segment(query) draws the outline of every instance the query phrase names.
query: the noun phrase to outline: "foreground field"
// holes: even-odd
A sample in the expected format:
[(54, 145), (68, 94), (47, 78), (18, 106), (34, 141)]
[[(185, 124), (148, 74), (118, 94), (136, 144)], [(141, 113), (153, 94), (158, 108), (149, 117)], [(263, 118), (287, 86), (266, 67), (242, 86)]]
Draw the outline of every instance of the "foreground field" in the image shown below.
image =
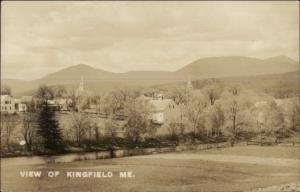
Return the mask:
[[(20, 192), (53, 191), (75, 192), (90, 191), (100, 192), (107, 191), (111, 192), (124, 191), (128, 192), (141, 191), (149, 192), (164, 191), (170, 192), (179, 191), (211, 192), (216, 191), (247, 191), (259, 188), (295, 182), (299, 181), (299, 161), (297, 158), (298, 147), (286, 147), (280, 150), (275, 147), (254, 147), (244, 146), (218, 150), (212, 150), (204, 152), (189, 152), (162, 154), (114, 159), (84, 161), (68, 163), (25, 165), (20, 164), (16, 165), (10, 164), (8, 159), (3, 160), (1, 165), (2, 179), (2, 191)], [(69, 178), (65, 176), (67, 171), (101, 171), (105, 172), (109, 171), (113, 172), (113, 177), (109, 178)], [(60, 171), (60, 175), (55, 178), (49, 178), (45, 174), (38, 178), (22, 178), (19, 172), (23, 170), (39, 170), (46, 174), (48, 170)], [(131, 178), (119, 178), (119, 171), (132, 171), (135, 177)], [(259, 151), (256, 155), (247, 156), (240, 151)], [(261, 151), (272, 154), (267, 156), (261, 154)], [(286, 153), (292, 154), (288, 158), (284, 158)]]

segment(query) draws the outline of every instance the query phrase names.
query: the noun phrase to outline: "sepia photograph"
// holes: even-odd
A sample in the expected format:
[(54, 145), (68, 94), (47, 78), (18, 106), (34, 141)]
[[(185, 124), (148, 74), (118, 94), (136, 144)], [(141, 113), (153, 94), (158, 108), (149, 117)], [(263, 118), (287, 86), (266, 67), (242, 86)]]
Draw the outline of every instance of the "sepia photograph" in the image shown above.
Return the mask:
[(300, 5), (298, 1), (105, 1), (1, 1), (1, 151), (0, 192), (295, 192), (300, 191), (300, 114), (299, 32)]

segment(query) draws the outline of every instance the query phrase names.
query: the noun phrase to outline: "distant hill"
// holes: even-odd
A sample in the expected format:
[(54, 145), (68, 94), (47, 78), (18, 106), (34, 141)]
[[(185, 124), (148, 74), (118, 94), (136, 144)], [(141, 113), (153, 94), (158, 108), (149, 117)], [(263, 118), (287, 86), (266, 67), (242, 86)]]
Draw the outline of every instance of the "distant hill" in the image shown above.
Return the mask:
[(295, 61), (287, 57), (283, 56), (274, 57), (266, 59), (260, 59), (247, 57), (233, 56), (226, 57), (213, 57), (200, 59), (187, 65), (181, 69), (176, 73), (190, 75), (188, 76), (195, 78), (200, 77), (204, 78), (219, 77), (242, 76), (249, 75), (274, 74), (295, 71), (299, 69), (299, 64)]
[(54, 85), (63, 85), (75, 87), (79, 84), (81, 77), (83, 77), (86, 87), (92, 91), (96, 92), (100, 92), (116, 88), (125, 87), (133, 87), (150, 86), (182, 81), (189, 79), (219, 78), (226, 77), (245, 76), (269, 74), (276, 74), (290, 72), (299, 70), (299, 66), (297, 62), (285, 56), (279, 56), (266, 59), (261, 59), (237, 56), (233, 56), (231, 57), (213, 57), (200, 59), (187, 65), (175, 72), (157, 71), (131, 71), (124, 73), (115, 73), (102, 70), (83, 64), (72, 66), (48, 75), (39, 79), (31, 81), (27, 81), (8, 79), (1, 80), (1, 84), (7, 85), (11, 87), (14, 95), (20, 95), (29, 94), (41, 84)]
[[(267, 94), (275, 97), (276, 98), (282, 98), (294, 96), (299, 95), (300, 91), (300, 71), (293, 71), (295, 72), (290, 72), (278, 74), (274, 74), (262, 75), (251, 76), (233, 77), (219, 78), (220, 81), (226, 85), (235, 84), (239, 84), (242, 88), (252, 90), (259, 92), (267, 93)], [(200, 82), (204, 80), (196, 80), (195, 83), (202, 83)]]

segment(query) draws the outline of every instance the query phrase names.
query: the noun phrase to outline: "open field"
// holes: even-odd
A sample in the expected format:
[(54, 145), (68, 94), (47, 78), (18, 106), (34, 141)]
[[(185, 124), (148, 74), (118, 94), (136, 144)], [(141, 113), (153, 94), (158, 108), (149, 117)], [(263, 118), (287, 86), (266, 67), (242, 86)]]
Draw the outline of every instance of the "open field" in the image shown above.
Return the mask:
[[(107, 191), (111, 192), (124, 191), (154, 191), (152, 192), (161, 191), (201, 191), (205, 192), (222, 191), (246, 191), (258, 188), (295, 182), (299, 181), (300, 176), (299, 169), (299, 160), (296, 155), (285, 157), (286, 154), (295, 154), (299, 147), (285, 147), (280, 150), (276, 147), (245, 146), (237, 147), (219, 150), (209, 150), (204, 152), (194, 151), (131, 157), (115, 159), (80, 161), (68, 163), (25, 165), (20, 164), (16, 165), (10, 164), (8, 159), (3, 159), (1, 164), (2, 172), (2, 191), (21, 192), (41, 191), (46, 192), (66, 191), (70, 192), (95, 191)], [(66, 171), (113, 171), (113, 178), (66, 178)], [(60, 175), (55, 178), (50, 178), (45, 175), (39, 178), (24, 178), (20, 177), (20, 170), (39, 170), (45, 173), (50, 170), (60, 171)], [(119, 171), (132, 171), (135, 176), (134, 178), (119, 178)], [(252, 156), (246, 156), (247, 149)], [(255, 156), (254, 151), (258, 152)], [(280, 164), (285, 161), (286, 164)], [(260, 163), (256, 163), (258, 159)]]
[(190, 151), (190, 153), (198, 153), (226, 155), (233, 155), (252, 156), (278, 158), (279, 158), (300, 159), (300, 147), (298, 146), (265, 146), (267, 147), (256, 146), (250, 145), (252, 146), (237, 146), (230, 148), (222, 148), (214, 149), (206, 151)]

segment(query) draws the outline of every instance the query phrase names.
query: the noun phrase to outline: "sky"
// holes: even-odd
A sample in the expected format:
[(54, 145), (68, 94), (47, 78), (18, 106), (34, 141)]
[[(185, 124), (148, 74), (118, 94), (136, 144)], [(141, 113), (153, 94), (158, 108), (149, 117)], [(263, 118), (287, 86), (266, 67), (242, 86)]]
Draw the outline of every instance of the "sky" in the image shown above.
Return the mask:
[(203, 1), (177, 2), (161, 2), (157, 1), (141, 2), (125, 2), (75, 1), (71, 2), (63, 1), (36, 1), (28, 2), (14, 1), (12, 2), (1, 2), (1, 78), (9, 78), (30, 80), (42, 77), (48, 74), (73, 65), (84, 64), (97, 68), (113, 72), (123, 72), (135, 70), (152, 70), (175, 71), (191, 62), (204, 57), (225, 56), (243, 56), (265, 58), (280, 55), (285, 55), (299, 61), (299, 5), (298, 1), (281, 2), (269, 1), (261, 2), (257, 1), (239, 2), (220, 1), (214, 2)]

